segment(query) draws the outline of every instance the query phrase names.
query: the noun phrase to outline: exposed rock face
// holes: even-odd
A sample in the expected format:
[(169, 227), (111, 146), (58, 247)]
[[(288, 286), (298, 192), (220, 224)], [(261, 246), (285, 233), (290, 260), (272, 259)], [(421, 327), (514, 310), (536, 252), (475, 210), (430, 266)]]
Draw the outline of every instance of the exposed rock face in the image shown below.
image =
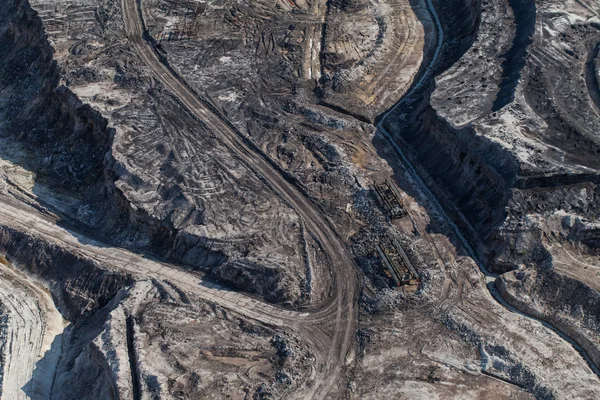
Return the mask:
[(81, 319), (66, 330), (64, 341), (65, 351), (58, 365), (52, 398), (63, 399), (125, 398), (188, 397), (207, 396), (211, 398), (236, 397), (261, 393), (291, 393), (303, 384), (303, 375), (307, 373), (307, 350), (292, 337), (281, 336), (271, 330), (243, 321), (221, 309), (188, 297), (176, 288), (164, 283), (143, 281), (121, 292), (106, 306), (89, 317)]
[[(6, 254), (13, 266), (0, 269), (0, 389), (23, 396), (60, 399), (131, 398), (396, 398), (600, 398), (599, 372), (581, 354), (600, 364), (598, 344), (600, 253), (599, 151), (600, 105), (597, 14), (587, 0), (573, 2), (525, 0), (319, 0), (230, 0), (198, 1), (31, 0), (38, 16), (25, 0), (9, 0), (0, 6), (0, 109), (0, 204), (0, 239), (0, 254)], [(30, 325), (17, 325), (18, 304), (38, 304), (45, 285), (68, 325), (44, 356), (39, 353), (45, 314), (31, 306)], [(41, 362), (34, 373), (6, 374), (7, 332), (26, 345), (27, 364)], [(387, 186), (404, 215), (393, 219), (389, 204), (373, 188)], [(13, 267), (23, 272), (31, 290), (11, 294)], [(417, 285), (399, 286), (394, 277), (402, 269), (418, 273)]]
[[(587, 293), (593, 299), (598, 288), (596, 275), (590, 276), (588, 267), (594, 271), (598, 252), (596, 192), (600, 172), (600, 162), (597, 156), (599, 141), (595, 127), (598, 122), (596, 103), (595, 46), (600, 37), (588, 18), (593, 17), (587, 6), (555, 2), (499, 1), (482, 4), (480, 21), (476, 7), (469, 8), (462, 31), (450, 24), (452, 13), (447, 7), (459, 9), (466, 4), (439, 4), (437, 8), (444, 28), (445, 42), (434, 87), (424, 87), (421, 99), (407, 99), (385, 122), (384, 126), (400, 143), (429, 187), (468, 240), (485, 266), (496, 272), (504, 272), (522, 267), (527, 269), (503, 276), (498, 286), (517, 308), (552, 322), (587, 350), (597, 364), (595, 309), (591, 300), (587, 322), (573, 320), (569, 310), (576, 309)], [(493, 33), (499, 29), (508, 34), (499, 37)], [(453, 57), (469, 47), (459, 60)], [(536, 22), (543, 28), (534, 29)]]
[[(241, 289), (256, 292), (271, 300), (304, 301), (310, 297), (305, 285), (306, 263), (303, 244), (306, 239), (296, 215), (273, 194), (206, 129), (182, 110), (175, 99), (143, 73), (138, 61), (123, 36), (122, 26), (116, 26), (112, 18), (119, 17), (120, 8), (114, 1), (102, 6), (103, 17), (88, 24), (77, 38), (63, 37), (63, 31), (50, 37), (56, 44), (63, 82), (70, 87), (60, 85), (59, 67), (53, 59), (53, 51), (46, 39), (41, 21), (24, 1), (3, 4), (3, 45), (7, 50), (3, 70), (3, 121), (2, 136), (22, 149), (35, 148), (37, 152), (14, 158), (47, 180), (35, 182), (41, 198), (67, 215), (101, 232), (115, 243), (150, 252), (157, 256), (209, 272)], [(103, 112), (107, 119), (79, 100), (74, 92)], [(65, 201), (55, 201), (56, 192), (69, 193)], [(148, 92), (150, 96), (134, 105), (132, 99), (141, 99)], [(53, 17), (40, 5), (44, 18)], [(139, 134), (139, 128), (151, 134), (146, 137)], [(100, 94), (107, 88), (114, 89), (107, 95)], [(227, 201), (212, 201), (215, 196)]]
[[(0, 260), (0, 297), (1, 311), (0, 338), (0, 367), (2, 371), (0, 375), (1, 393), (4, 398), (18, 399), (37, 398), (49, 398), (52, 384), (52, 378), (60, 353), (53, 344), (63, 331), (63, 318), (56, 308), (50, 294), (37, 282), (30, 280), (28, 276), (15, 269), (1, 255)], [(41, 354), (46, 354), (44, 362), (38, 362)]]
[(63, 86), (59, 86), (59, 73), (57, 64), (53, 59), (53, 51), (47, 40), (43, 25), (27, 2), (19, 1), (3, 2), (0, 20), (0, 48), (3, 55), (0, 67), (0, 91), (2, 99), (0, 106), (1, 119), (0, 136), (18, 142), (29, 153), (28, 162), (35, 171), (48, 178), (59, 187), (76, 192), (85, 191), (85, 187), (95, 186), (103, 176), (103, 164), (110, 145), (111, 133), (105, 120), (88, 106), (81, 103), (73, 93)]
[[(384, 122), (384, 128), (404, 144), (409, 145), (408, 153), (438, 198), (446, 200), (442, 202), (458, 224), (465, 235), (471, 238), (472, 244), (481, 256), (487, 252), (476, 238), (487, 237), (493, 228), (506, 219), (505, 208), (510, 196), (507, 188), (512, 186), (519, 171), (519, 165), (515, 157), (496, 143), (481, 136), (471, 126), (456, 128), (441, 117), (437, 113), (429, 104), (429, 89), (423, 88), (416, 93), (425, 93), (420, 100), (409, 100), (406, 105), (396, 108)], [(479, 25), (478, 12), (479, 3), (458, 2), (454, 4), (441, 5), (439, 14), (445, 37), (439, 69), (450, 64), (473, 43)], [(466, 14), (469, 18), (462, 18), (458, 27), (452, 23), (459, 18), (455, 12), (462, 10), (469, 10)], [(451, 84), (456, 83), (455, 79), (448, 79)], [(463, 101), (453, 97), (455, 102)], [(494, 257), (485, 258), (490, 260)]]
[[(599, 143), (589, 129), (595, 124), (590, 115), (595, 107), (583, 90), (585, 83), (582, 76), (573, 76), (565, 70), (567, 78), (556, 89), (545, 76), (555, 76), (559, 73), (554, 65), (583, 65), (584, 60), (567, 54), (586, 52), (577, 42), (569, 40), (570, 35), (579, 35), (592, 43), (591, 27), (567, 28), (563, 35), (565, 51), (555, 47), (543, 48), (543, 38), (533, 34), (537, 8), (534, 2), (489, 2), (482, 9), (481, 23), (476, 17), (464, 19), (464, 29), (449, 28), (452, 14), (445, 11), (444, 4), (439, 7), (445, 34), (445, 52), (454, 55), (464, 46), (471, 47), (457, 63), (437, 77), (431, 103), (435, 110), (424, 104), (397, 111), (397, 117), (386, 120), (389, 130), (411, 147), (409, 153), (421, 168), (422, 174), (431, 178), (430, 185), (439, 197), (448, 200), (449, 208), (481, 258), (494, 269), (505, 271), (523, 263), (540, 264), (548, 259), (541, 242), (541, 230), (522, 220), (528, 215), (540, 212), (540, 207), (550, 213), (550, 206), (543, 203), (533, 204), (521, 190), (542, 186), (553, 208), (571, 210), (574, 199), (562, 199), (560, 193), (549, 195), (554, 190), (576, 190), (568, 187), (579, 182), (596, 182), (598, 161), (591, 161)], [(503, 25), (518, 27), (496, 40), (491, 38)], [(564, 93), (540, 102), (541, 90)], [(579, 106), (561, 99), (568, 93), (576, 95)], [(541, 64), (539, 52), (559, 61)], [(556, 28), (560, 18), (555, 16), (545, 21)], [(588, 127), (575, 122), (583, 120), (590, 121)], [(478, 7), (470, 7), (468, 15), (472, 15)], [(451, 64), (451, 58), (442, 56), (446, 63)], [(557, 152), (564, 154), (560, 162)]]
[(479, 28), (481, 19), (481, 15), (487, 5), (484, 7), (481, 0), (452, 0), (447, 2), (433, 2), (445, 35), (444, 46), (444, 50), (446, 57), (442, 57), (444, 61), (439, 68), (449, 67), (459, 57), (471, 47)]
[[(139, 215), (132, 215), (129, 205), (114, 184), (115, 174), (111, 167), (114, 162), (111, 151), (114, 129), (108, 127), (108, 121), (88, 105), (82, 103), (72, 91), (61, 83), (59, 67), (53, 57), (54, 51), (48, 42), (42, 22), (26, 1), (11, 1), (2, 5), (2, 47), (5, 51), (2, 86), (3, 102), (0, 108), (3, 118), (0, 136), (4, 139), (6, 157), (24, 165), (40, 177), (36, 183), (41, 198), (47, 191), (67, 194), (71, 199), (63, 204), (65, 214), (111, 235), (127, 236), (136, 234), (142, 237), (135, 246), (142, 247), (145, 242), (162, 239), (169, 236), (165, 228), (153, 221), (146, 225)], [(52, 195), (47, 201), (54, 205)], [(72, 48), (73, 53), (80, 54), (79, 50)]]
[(513, 305), (545, 320), (558, 327), (566, 333), (584, 349), (596, 365), (600, 364), (600, 343), (599, 339), (600, 315), (600, 296), (598, 292), (579, 281), (551, 270), (540, 271), (514, 271), (502, 275), (496, 284), (503, 296)]
[[(463, 57), (443, 73), (436, 77), (436, 89), (431, 98), (431, 103), (438, 115), (457, 127), (461, 127), (485, 114), (490, 112), (502, 78), (502, 67), (498, 60), (498, 56), (507, 52), (515, 29), (512, 9), (507, 1), (502, 0), (486, 1), (486, 6), (480, 6), (480, 20), (476, 33), (468, 36), (473, 38), (473, 42)], [(472, 25), (472, 11), (468, 12), (464, 10), (466, 15), (471, 15)], [(478, 76), (472, 80), (468, 74)], [(452, 25), (448, 29), (454, 30)], [(465, 22), (469, 21), (468, 17)]]
[(132, 278), (119, 273), (114, 273), (101, 268), (99, 264), (66, 251), (57, 246), (53, 246), (5, 227), (0, 227), (0, 253), (5, 254), (13, 264), (18, 265), (28, 273), (38, 277), (46, 282), (55, 297), (55, 301), (60, 311), (67, 319), (72, 320), (92, 309), (104, 307), (119, 291), (133, 282)]
[[(73, 255), (60, 247), (4, 227), (0, 232), (0, 253), (6, 254), (11, 263), (48, 287), (62, 315), (72, 322), (62, 334), (55, 337), (52, 348), (28, 373), (34, 372), (33, 379), (26, 383), (24, 393), (14, 386), (14, 374), (9, 374), (10, 383), (2, 386), (7, 390), (16, 390), (24, 398), (40, 396), (51, 399), (134, 398), (140, 396), (198, 396), (209, 391), (217, 398), (248, 393), (293, 393), (306, 385), (311, 357), (306, 346), (293, 336), (251, 323), (212, 304), (202, 302), (192, 295), (188, 295), (172, 283), (154, 281), (134, 282), (134, 277), (113, 271), (86, 257)], [(24, 312), (19, 315), (29, 318), (24, 326), (13, 321), (18, 315), (11, 309), (8, 320), (3, 317), (1, 321), (17, 331), (16, 338), (25, 335), (39, 345), (36, 335), (54, 328)], [(32, 307), (31, 299), (2, 292), (12, 301), (16, 299)], [(27, 346), (22, 346), (23, 356), (38, 360), (39, 351), (27, 352)], [(5, 326), (0, 333), (12, 332)], [(22, 366), (28, 366), (23, 357)], [(44, 382), (51, 384), (46, 388)]]
[[(418, 158), (421, 174), (428, 177), (430, 186), (438, 197), (447, 200), (444, 204), (453, 205), (456, 209), (449, 208), (454, 215), (464, 234), (473, 239), (476, 249), (483, 253), (487, 250), (477, 246), (477, 237), (485, 237), (490, 234), (492, 228), (500, 223), (506, 218), (505, 207), (511, 197), (506, 188), (515, 181), (518, 168), (518, 164), (514, 157), (504, 150), (499, 145), (489, 141), (476, 134), (470, 126), (459, 130), (453, 128), (446, 122), (437, 117), (433, 109), (426, 107), (416, 118), (414, 122), (410, 122), (412, 129), (402, 129), (402, 141), (410, 146), (412, 156)], [(384, 126), (391, 132), (398, 132), (396, 122), (390, 118)]]

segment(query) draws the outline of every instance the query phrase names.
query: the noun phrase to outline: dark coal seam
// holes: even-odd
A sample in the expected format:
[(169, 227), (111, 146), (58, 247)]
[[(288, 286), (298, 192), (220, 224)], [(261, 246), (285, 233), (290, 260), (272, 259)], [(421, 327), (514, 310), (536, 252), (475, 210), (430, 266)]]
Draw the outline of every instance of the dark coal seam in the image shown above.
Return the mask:
[(592, 102), (595, 107), (596, 111), (600, 111), (600, 88), (595, 68), (595, 61), (598, 55), (600, 48), (600, 42), (588, 51), (588, 58), (585, 65), (585, 72), (584, 76), (589, 96)]
[(499, 86), (499, 91), (492, 107), (492, 111), (497, 111), (499, 110), (514, 100), (516, 89), (521, 76), (521, 72), (525, 66), (528, 47), (532, 42), (533, 34), (535, 30), (536, 20), (536, 8), (533, 0), (509, 0), (509, 4), (513, 10), (516, 28), (515, 34), (511, 48), (501, 56), (505, 59), (502, 63), (502, 73), (503, 79)]
[(126, 320), (126, 336), (128, 353), (128, 357), (130, 368), (132, 384), (133, 398), (135, 400), (141, 400), (141, 394), (140, 379), (137, 366), (137, 355), (135, 349), (134, 342), (134, 322), (132, 316), (128, 316)]

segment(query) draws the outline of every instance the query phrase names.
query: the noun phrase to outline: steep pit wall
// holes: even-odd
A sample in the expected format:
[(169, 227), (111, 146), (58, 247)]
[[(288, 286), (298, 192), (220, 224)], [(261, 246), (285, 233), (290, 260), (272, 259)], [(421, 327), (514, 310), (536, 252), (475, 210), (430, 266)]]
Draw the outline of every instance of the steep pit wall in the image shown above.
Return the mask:
[(514, 186), (519, 189), (548, 188), (572, 185), (583, 183), (591, 183), (600, 184), (600, 175), (594, 174), (559, 174), (561, 175), (551, 174), (553, 175), (526, 177), (519, 177)]
[(596, 223), (595, 225), (587, 225), (580, 222), (575, 224), (572, 230), (570, 231), (569, 240), (573, 242), (578, 242), (583, 244), (589, 248), (596, 251), (597, 253), (600, 252), (600, 224)]
[[(95, 262), (70, 253), (55, 244), (51, 244), (6, 227), (0, 226), (0, 253), (6, 256), (12, 265), (36, 280), (42, 281), (49, 290), (56, 306), (64, 318), (72, 322), (62, 334), (55, 337), (52, 346), (53, 351), (46, 352), (36, 364), (33, 378), (22, 389), (28, 397), (34, 398), (39, 397), (40, 379), (45, 380), (42, 389), (47, 388), (43, 395), (49, 398), (74, 399), (117, 398), (117, 388), (109, 359), (100, 347), (91, 342), (100, 334), (110, 312), (122, 299), (126, 288), (130, 287), (134, 281), (130, 276), (105, 269)], [(54, 371), (51, 375), (35, 379), (36, 373), (40, 374), (44, 365)]]
[(515, 91), (520, 79), (522, 71), (526, 63), (526, 56), (529, 45), (532, 43), (532, 37), (535, 30), (536, 16), (536, 8), (534, 0), (509, 0), (515, 19), (516, 30), (511, 48), (501, 56), (505, 59), (502, 63), (503, 77), (502, 81), (499, 86), (499, 91), (493, 105), (492, 110), (496, 112), (514, 100)]
[(502, 58), (511, 48), (516, 29), (514, 13), (507, 0), (488, 0), (481, 6), (481, 20), (473, 44), (457, 62), (436, 77), (436, 89), (432, 95), (431, 104), (439, 115), (456, 127), (463, 127), (489, 113), (497, 96), (504, 72)]
[(482, 0), (435, 0), (433, 2), (445, 34), (445, 41), (443, 46), (443, 50), (438, 68), (441, 71), (447, 69), (463, 55), (472, 45), (480, 23), (481, 16)]
[(0, 50), (4, 56), (0, 59), (0, 137), (21, 149), (24, 155), (2, 154), (36, 173), (38, 181), (58, 192), (64, 191), (70, 196), (82, 199), (93, 206), (93, 212), (78, 214), (77, 218), (84, 223), (109, 233), (143, 221), (142, 217), (133, 212), (114, 184), (117, 172), (113, 170), (115, 162), (110, 152), (114, 131), (108, 126), (108, 122), (99, 112), (82, 103), (74, 93), (60, 83), (59, 69), (53, 58), (53, 50), (47, 39), (41, 19), (26, 0), (10, 0), (0, 4)]
[(503, 298), (516, 308), (536, 317), (551, 323), (579, 344), (587, 353), (596, 366), (600, 365), (600, 294), (586, 285), (579, 281), (558, 273), (550, 268), (541, 272), (529, 271), (512, 271), (502, 275), (496, 282), (496, 286)]
[(13, 0), (3, 2), (0, 6), (0, 51), (3, 56), (0, 61), (0, 136), (19, 142), (28, 154), (27, 163), (30, 168), (59, 187), (77, 193), (96, 184), (103, 176), (104, 155), (109, 151), (112, 131), (107, 128), (107, 122), (88, 106), (82, 104), (74, 94), (59, 84), (59, 70), (53, 59), (53, 50), (48, 42), (40, 19), (27, 1)]
[(502, 224), (506, 216), (505, 208), (511, 196), (510, 190), (518, 171), (518, 162), (498, 144), (479, 136), (469, 127), (458, 130), (439, 118), (430, 106), (426, 107), (408, 127), (398, 129), (393, 121), (383, 125), (389, 132), (393, 132), (401, 147), (410, 149), (407, 152), (424, 181), (444, 206), (449, 214), (482, 259), (492, 258), (484, 247), (483, 242), (498, 225)]
[[(37, 181), (55, 192), (62, 192), (81, 201), (79, 209), (55, 210), (73, 217), (115, 243), (155, 254), (159, 257), (184, 263), (197, 269), (226, 261), (222, 253), (209, 251), (207, 245), (184, 234), (180, 235), (169, 221), (159, 219), (132, 206), (114, 182), (127, 172), (113, 156), (111, 150), (114, 133), (107, 120), (97, 111), (82, 103), (77, 96), (61, 83), (60, 71), (53, 57), (53, 49), (47, 39), (42, 22), (27, 0), (8, 0), (0, 4), (0, 51), (3, 56), (0, 60), (0, 138), (20, 149), (22, 154), (1, 154), (37, 174)], [(41, 201), (51, 209), (55, 203), (41, 195)]]
[[(506, 219), (505, 207), (510, 198), (510, 189), (516, 179), (519, 169), (518, 161), (499, 145), (479, 135), (470, 127), (455, 129), (446, 121), (439, 117), (429, 103), (434, 84), (433, 79), (421, 90), (417, 90), (394, 110), (384, 122), (383, 126), (404, 150), (421, 176), (473, 247), (482, 260), (493, 262), (493, 255), (488, 253), (483, 244), (494, 228)], [(463, 0), (436, 3), (436, 9), (444, 30), (445, 38), (441, 60), (435, 70), (440, 72), (457, 61), (473, 42), (477, 31), (481, 3), (477, 1)]]
[(0, 226), (0, 253), (5, 254), (9, 261), (23, 271), (44, 281), (51, 292), (58, 309), (67, 320), (75, 320), (88, 311), (102, 307), (109, 303), (119, 290), (132, 284), (133, 280), (130, 276), (105, 269), (93, 261), (68, 252), (57, 245), (51, 244), (4, 226)]
[(493, 231), (486, 244), (489, 253), (494, 255), (495, 262), (493, 266), (496, 272), (502, 273), (522, 265), (549, 266), (553, 264), (553, 260), (542, 238), (549, 237), (551, 241), (556, 240), (584, 246), (586, 252), (597, 252), (600, 247), (600, 224), (594, 223), (600, 216), (600, 204), (598, 200), (599, 188), (595, 176), (553, 175), (548, 177), (528, 178), (520, 177), (511, 190), (511, 198), (507, 205), (508, 217), (501, 227)]

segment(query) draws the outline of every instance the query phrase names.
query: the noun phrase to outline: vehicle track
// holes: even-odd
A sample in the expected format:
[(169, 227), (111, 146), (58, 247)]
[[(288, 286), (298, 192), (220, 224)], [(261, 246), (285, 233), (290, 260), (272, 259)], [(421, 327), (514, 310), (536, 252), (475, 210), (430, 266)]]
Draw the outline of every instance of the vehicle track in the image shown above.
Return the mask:
[[(344, 259), (346, 254), (340, 241), (330, 230), (329, 224), (309, 202), (298, 189), (285, 180), (279, 171), (270, 164), (263, 154), (256, 152), (252, 146), (248, 146), (248, 139), (244, 138), (217, 115), (212, 112), (188, 87), (163, 64), (149, 44), (143, 43), (142, 38), (145, 32), (140, 10), (135, 0), (123, 0), (127, 33), (132, 40), (137, 53), (159, 78), (167, 88), (171, 90), (194, 115), (203, 120), (214, 130), (224, 138), (227, 144), (252, 170), (271, 184), (273, 189), (305, 219), (308, 228), (322, 244), (333, 265)], [(498, 276), (489, 271), (476, 257), (472, 249), (457, 227), (449, 218), (437, 200), (420, 179), (415, 169), (383, 126), (384, 121), (431, 78), (442, 50), (445, 38), (441, 22), (432, 0), (425, 0), (434, 20), (437, 33), (437, 43), (434, 53), (423, 74), (410, 91), (393, 107), (382, 118), (377, 125), (378, 130), (385, 136), (407, 166), (415, 181), (432, 201), (434, 206), (449, 224), (485, 276), (488, 284)], [(326, 304), (318, 314), (322, 315), (324, 323), (335, 314), (335, 334), (331, 349), (338, 353), (336, 357), (329, 351), (325, 368), (320, 371), (322, 376), (327, 375), (329, 370), (335, 370), (334, 378), (336, 382), (346, 352), (339, 348), (340, 335), (336, 333), (341, 323), (343, 308), (355, 314), (354, 300), (348, 295), (356, 296), (356, 280), (352, 283), (353, 288), (341, 287), (345, 273), (353, 263), (346, 261), (346, 269), (343, 262), (333, 266), (335, 295), (331, 298), (338, 307)], [(570, 338), (553, 326), (532, 316), (517, 312), (522, 316), (541, 322), (575, 347), (589, 364), (589, 357)], [(510, 312), (517, 311), (499, 297), (492, 284), (488, 285), (490, 295)], [(333, 384), (333, 379), (327, 384), (319, 383), (319, 386), (328, 388), (316, 390), (311, 394), (318, 397), (325, 395)], [(330, 365), (333, 358), (337, 359), (338, 366)], [(346, 321), (345, 327), (356, 323)], [(315, 335), (311, 340), (321, 342)], [(350, 329), (342, 335), (348, 337)], [(320, 347), (327, 343), (318, 343), (316, 347)], [(346, 344), (349, 339), (340, 341)], [(598, 371), (592, 363), (591, 368)], [(353, 315), (352, 321), (357, 321)], [(313, 332), (308, 332), (309, 337)]]
[[(341, 376), (342, 364), (348, 353), (353, 351), (355, 330), (357, 315), (356, 305), (358, 289), (358, 277), (353, 258), (326, 218), (323, 217), (317, 206), (308, 199), (302, 191), (288, 180), (279, 169), (242, 134), (221, 116), (215, 113), (209, 104), (205, 103), (198, 95), (161, 60), (150, 43), (143, 38), (149, 38), (143, 23), (140, 4), (135, 0), (123, 0), (122, 5), (126, 32), (136, 53), (149, 69), (169, 91), (173, 93), (187, 110), (197, 118), (203, 121), (245, 165), (250, 170), (263, 179), (282, 200), (293, 208), (304, 221), (306, 228), (319, 241), (331, 264), (333, 279), (331, 296), (322, 304), (313, 306), (312, 315), (318, 321), (327, 323), (328, 338), (312, 337), (316, 350), (325, 354), (319, 377), (314, 388), (305, 396), (312, 399), (325, 397)], [(305, 329), (304, 333), (310, 337), (315, 329)]]
[(58, 353), (49, 351), (53, 340), (63, 331), (63, 323), (62, 316), (56, 308), (50, 295), (43, 290), (41, 286), (30, 280), (17, 270), (0, 260), (0, 301), (6, 312), (6, 325), (4, 334), (5, 342), (3, 358), (5, 362), (3, 366), (2, 397), (9, 399), (46, 398), (50, 392), (50, 383), (47, 378), (53, 374), (55, 363), (37, 363), (48, 352), (45, 356), (55, 361)]
[[(302, 336), (314, 347), (310, 349), (318, 359), (314, 366), (325, 376), (301, 398), (322, 398), (326, 396), (328, 385), (336, 382), (325, 378), (330, 375), (335, 378), (336, 374), (335, 368), (340, 367), (348, 349), (337, 358), (337, 353), (331, 349), (334, 339), (331, 329), (335, 327), (330, 321), (337, 316), (331, 314), (338, 309), (327, 308), (313, 312), (300, 312), (288, 310), (260, 301), (243, 294), (204, 280), (198, 275), (172, 265), (165, 264), (127, 250), (90, 238), (84, 234), (58, 225), (59, 216), (43, 213), (36, 209), (5, 196), (0, 195), (0, 228), (12, 229), (65, 249), (71, 253), (93, 260), (102, 265), (142, 278), (152, 278), (170, 282), (206, 301), (215, 303), (246, 318), (253, 319), (277, 328), (289, 329)], [(339, 313), (349, 312), (351, 308), (341, 307)]]
[(377, 125), (377, 129), (396, 152), (401, 162), (407, 167), (407, 171), (439, 215), (445, 220), (469, 255), (477, 265), (484, 276), (490, 296), (505, 309), (510, 312), (540, 323), (545, 327), (555, 333), (562, 339), (571, 345), (581, 356), (595, 374), (600, 378), (600, 370), (593, 362), (585, 350), (573, 339), (551, 323), (519, 310), (507, 302), (500, 294), (494, 284), (499, 275), (490, 271), (486, 267), (479, 259), (457, 226), (447, 214), (437, 199), (420, 177), (416, 169), (396, 142), (383, 126), (390, 114), (406, 103), (431, 77), (444, 42), (444, 34), (439, 17), (432, 0), (427, 0), (428, 7), (436, 23), (438, 40), (436, 49), (432, 58), (421, 78), (405, 96), (393, 107), (385, 113)]

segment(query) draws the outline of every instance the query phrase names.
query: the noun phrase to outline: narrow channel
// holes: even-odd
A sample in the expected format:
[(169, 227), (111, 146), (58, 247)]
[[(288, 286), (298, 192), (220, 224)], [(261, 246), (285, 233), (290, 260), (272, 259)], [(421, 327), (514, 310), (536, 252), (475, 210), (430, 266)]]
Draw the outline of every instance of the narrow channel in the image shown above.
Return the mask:
[[(511, 312), (538, 322), (555, 333), (570, 344), (583, 358), (587, 363), (592, 371), (600, 378), (600, 371), (583, 348), (569, 336), (552, 324), (536, 317), (523, 312), (508, 303), (500, 294), (495, 286), (495, 282), (499, 275), (491, 272), (485, 266), (478, 258), (470, 245), (452, 219), (448, 216), (443, 207), (421, 178), (413, 165), (400, 147), (383, 126), (388, 116), (410, 99), (413, 94), (432, 78), (432, 74), (444, 43), (445, 37), (439, 17), (431, 0), (427, 0), (428, 9), (436, 23), (437, 35), (438, 40), (435, 52), (423, 75), (416, 85), (393, 107), (385, 113), (377, 125), (377, 130), (387, 141), (395, 151), (415, 182), (430, 201), (433, 207), (444, 219), (452, 229), (469, 255), (476, 263), (485, 278), (486, 286), (494, 300)], [(524, 63), (525, 54), (522, 54)]]

